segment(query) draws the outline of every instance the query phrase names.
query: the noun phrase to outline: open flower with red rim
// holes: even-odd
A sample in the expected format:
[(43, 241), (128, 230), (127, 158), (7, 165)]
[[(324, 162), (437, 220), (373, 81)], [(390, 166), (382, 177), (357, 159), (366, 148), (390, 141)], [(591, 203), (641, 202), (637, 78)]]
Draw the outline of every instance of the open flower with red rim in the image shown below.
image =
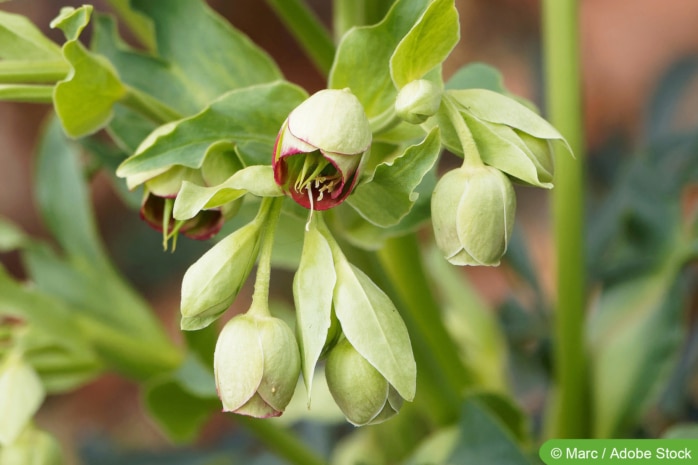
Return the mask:
[(326, 89), (315, 93), (292, 111), (284, 123), (277, 137), (272, 162), (275, 180), (280, 187), (298, 203), (307, 209), (326, 210), (343, 202), (353, 189), (358, 179), (358, 173), (363, 155), (369, 151), (372, 138), (371, 128), (361, 103), (349, 90)]

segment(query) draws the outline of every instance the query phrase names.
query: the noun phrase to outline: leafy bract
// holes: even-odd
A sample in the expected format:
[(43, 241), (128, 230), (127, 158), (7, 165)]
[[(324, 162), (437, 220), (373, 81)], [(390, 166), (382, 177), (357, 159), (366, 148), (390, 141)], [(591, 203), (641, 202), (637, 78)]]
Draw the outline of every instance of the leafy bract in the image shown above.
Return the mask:
[(0, 421), (0, 446), (6, 446), (13, 443), (21, 433), (43, 401), (45, 394), (41, 381), (34, 370), (18, 352), (12, 352), (0, 365), (0, 409), (3, 413), (2, 421)]
[(52, 41), (43, 35), (39, 29), (28, 19), (23, 16), (0, 11), (0, 46), (0, 59), (3, 63), (31, 61), (40, 62), (62, 62), (61, 49)]
[(449, 95), (453, 97), (463, 109), (480, 119), (486, 122), (505, 125), (523, 132), (537, 138), (561, 142), (563, 146), (571, 156), (573, 154), (571, 149), (561, 134), (548, 122), (532, 110), (516, 100), (496, 92), (484, 89), (464, 89), (449, 91)]
[(438, 158), (441, 148), (439, 130), (435, 127), (422, 142), (407, 148), (404, 153), (393, 160), (379, 165), (370, 181), (357, 187), (353, 195), (349, 197), (348, 202), (355, 209), (367, 220), (376, 226), (389, 227), (398, 224), (411, 210), (419, 195), (415, 190), (422, 181), (423, 177), (431, 170)]
[(235, 200), (248, 193), (262, 197), (275, 197), (284, 195), (279, 186), (275, 183), (272, 169), (270, 165), (252, 165), (237, 172), (221, 184), (210, 187), (204, 187), (187, 181), (183, 182), (176, 199), (173, 211), (174, 217), (179, 220), (186, 220), (194, 217), (200, 210), (218, 207)]
[(314, 368), (325, 345), (331, 324), (332, 299), (336, 278), (334, 269), (332, 251), (326, 239), (313, 224), (305, 234), (302, 257), (294, 279), (293, 287), (297, 322), (296, 328), (301, 352), (301, 363), (303, 376), (309, 400), (311, 395)]
[(329, 87), (337, 89), (349, 87), (363, 105), (369, 119), (374, 119), (387, 110), (392, 110), (397, 92), (390, 73), (390, 60), (398, 45), (417, 22), (429, 4), (429, 0), (399, 0), (393, 6), (384, 19), (374, 26), (361, 27), (353, 29), (344, 36), (338, 47), (333, 66), (330, 73)]
[(459, 24), (458, 13), (452, 0), (433, 0), (414, 26), (405, 36), (398, 45), (390, 61), (390, 68), (393, 81), (397, 87), (401, 88), (412, 81), (423, 77), (431, 70), (443, 62), (458, 42), (459, 38)]
[(198, 114), (159, 128), (144, 141), (135, 154), (124, 162), (117, 171), (117, 176), (126, 177), (164, 169), (175, 164), (200, 169), (207, 151), (212, 144), (222, 141), (232, 141), (236, 146), (237, 151), (245, 165), (269, 164), (276, 135), (288, 113), (307, 96), (303, 90), (287, 82), (281, 81), (234, 90), (223, 95)]
[(105, 126), (111, 118), (113, 105), (127, 95), (127, 89), (120, 80), (116, 71), (106, 59), (90, 52), (78, 41), (78, 36), (87, 24), (92, 10), (92, 6), (84, 6), (77, 9), (64, 8), (59, 16), (52, 22), (52, 26), (61, 28), (68, 38), (62, 49), (64, 57), (72, 67), (67, 77), (55, 85), (53, 98), (55, 110), (63, 125), (64, 129), (69, 136), (77, 138), (93, 133)]
[(416, 366), (407, 329), (397, 310), (386, 294), (367, 276), (360, 270), (349, 263), (340, 251), (332, 250), (337, 278), (333, 299), (336, 315), (341, 325), (344, 334), (354, 348), (380, 372), (405, 400), (414, 399), (416, 384)]
[(257, 258), (259, 247), (260, 221), (253, 221), (224, 238), (190, 266), (183, 278), (181, 305), (181, 329), (186, 330), (197, 330), (205, 327), (215, 320), (232, 304), (248, 276)]

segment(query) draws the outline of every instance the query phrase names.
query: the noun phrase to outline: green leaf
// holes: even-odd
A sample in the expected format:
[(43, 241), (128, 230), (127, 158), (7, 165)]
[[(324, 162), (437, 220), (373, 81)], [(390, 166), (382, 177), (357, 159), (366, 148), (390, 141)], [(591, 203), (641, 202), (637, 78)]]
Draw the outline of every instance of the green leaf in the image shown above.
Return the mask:
[(360, 213), (365, 219), (379, 227), (389, 227), (397, 224), (410, 212), (420, 194), (414, 191), (420, 184), (424, 176), (432, 169), (441, 151), (441, 145), (438, 127), (434, 128), (420, 144), (409, 147), (403, 154), (392, 160), (379, 165), (370, 181), (357, 187), (353, 194), (348, 199), (348, 203)]
[(550, 123), (521, 103), (507, 96), (485, 89), (465, 89), (463, 90), (452, 90), (447, 93), (453, 97), (464, 110), (478, 118), (489, 123), (502, 124), (526, 133), (537, 138), (560, 142), (571, 156), (573, 152), (563, 137)]
[(445, 84), (446, 90), (474, 88), (486, 89), (492, 91), (504, 94), (506, 90), (503, 83), (503, 78), (500, 72), (495, 68), (484, 63), (473, 62), (463, 66), (457, 70)]
[(315, 223), (311, 223), (309, 230), (305, 234), (303, 249), (299, 266), (294, 278), (293, 291), (297, 320), (296, 329), (300, 346), (302, 371), (309, 403), (311, 395), (314, 369), (326, 343), (331, 324), (332, 300), (336, 279), (331, 248), (323, 235), (315, 228)]
[(6, 446), (12, 444), (18, 437), (44, 400), (45, 393), (39, 377), (34, 370), (18, 352), (11, 352), (0, 366), (0, 409), (3, 413), (2, 421), (0, 421), (0, 446)]
[(28, 61), (63, 62), (60, 47), (42, 34), (40, 30), (25, 17), (20, 15), (0, 11), (0, 60), (23, 62)]
[(232, 304), (248, 276), (257, 258), (259, 247), (260, 221), (253, 221), (220, 241), (189, 267), (184, 276), (182, 284), (181, 313), (181, 329), (186, 330), (196, 330), (207, 326), (214, 321)]
[(637, 420), (656, 398), (670, 371), (678, 359), (680, 346), (684, 338), (682, 314), (688, 291), (672, 268), (665, 268), (620, 283), (603, 291), (594, 306), (588, 332), (594, 405), (594, 437), (616, 437), (628, 435), (635, 426)]
[(157, 422), (174, 441), (189, 441), (196, 438), (199, 432), (212, 413), (220, 409), (220, 402), (217, 397), (214, 377), (209, 367), (205, 367), (198, 359), (190, 355), (176, 372), (157, 379), (147, 385), (144, 394), (145, 402), (149, 412)]
[(513, 129), (507, 126), (486, 124), (466, 112), (461, 112), (476, 142), (480, 156), (483, 162), (500, 170), (530, 185), (546, 188), (552, 188), (551, 176), (545, 176), (539, 173), (547, 172), (537, 160), (535, 156)]
[(197, 115), (160, 127), (145, 140), (137, 152), (123, 163), (116, 172), (119, 177), (126, 177), (161, 170), (173, 165), (181, 165), (193, 168), (200, 168), (209, 146), (220, 141), (233, 141), (245, 165), (270, 164), (275, 138), (289, 112), (306, 98), (306, 93), (298, 87), (283, 81), (254, 86), (226, 93)]
[(376, 368), (398, 392), (405, 400), (412, 400), (415, 394), (416, 366), (407, 329), (394, 305), (383, 291), (360, 270), (349, 263), (339, 250), (333, 248), (333, 254), (337, 279), (333, 299), (336, 314), (345, 336), (356, 350)]
[(124, 281), (111, 265), (98, 238), (80, 166), (78, 162), (79, 153), (61, 134), (57, 125), (52, 122), (40, 147), (37, 170), (37, 195), (42, 216), (66, 254), (65, 260), (60, 258), (48, 248), (36, 246), (26, 250), (25, 257), (28, 272), (38, 289), (52, 296), (56, 296), (71, 309), (86, 337), (99, 351), (101, 356), (120, 371), (135, 377), (148, 377), (158, 370), (168, 368), (178, 362), (179, 353), (166, 336), (159, 321), (148, 306)]
[(283, 76), (273, 61), (265, 52), (208, 7), (206, 2), (197, 0), (169, 0), (165, 9), (160, 3), (147, 0), (131, 0), (132, 9), (141, 12), (152, 19), (155, 29), (158, 55), (169, 63), (173, 74), (178, 75), (187, 85), (188, 90), (202, 106), (229, 90), (279, 80)]
[(339, 44), (329, 79), (329, 87), (337, 89), (350, 88), (363, 105), (369, 119), (374, 119), (387, 111), (392, 111), (397, 92), (390, 73), (390, 59), (400, 43), (421, 17), (429, 4), (430, 0), (399, 0), (392, 7), (384, 19), (376, 25), (356, 28), (348, 32)]
[(274, 197), (283, 196), (283, 192), (274, 180), (273, 171), (271, 165), (253, 165), (238, 171), (224, 182), (213, 187), (204, 187), (187, 181), (183, 182), (174, 204), (173, 215), (177, 220), (186, 220), (192, 218), (201, 210), (218, 207), (233, 201), (248, 193), (261, 197)]
[(432, 69), (441, 64), (451, 52), (459, 40), (459, 18), (453, 0), (433, 0), (416, 24), (400, 42), (390, 60), (390, 68), (393, 81), (399, 89), (414, 80), (420, 79)]
[(62, 30), (67, 40), (72, 41), (77, 40), (80, 35), (89, 22), (93, 9), (93, 5), (84, 5), (76, 9), (72, 7), (62, 7), (57, 18), (51, 21), (50, 26), (52, 28), (58, 28)]
[(498, 465), (529, 465), (529, 461), (506, 429), (502, 427), (499, 421), (484, 404), (477, 400), (469, 399), (462, 405), (460, 420), (458, 424), (460, 434), (455, 448), (446, 463), (455, 464), (476, 463)]
[(54, 92), (54, 104), (56, 112), (61, 121), (66, 132), (71, 137), (78, 138), (93, 133), (105, 126), (110, 120), (112, 116), (112, 106), (126, 95), (127, 89), (121, 82), (116, 71), (110, 63), (102, 57), (91, 53), (76, 40), (67, 42), (62, 49), (66, 59), (71, 65), (71, 71), (66, 79), (57, 83)]
[(79, 161), (79, 147), (68, 140), (62, 132), (57, 119), (53, 118), (48, 122), (38, 148), (38, 156), (35, 186), (39, 209), (45, 224), (65, 252), (74, 260), (84, 262), (97, 269), (108, 267), (108, 262), (99, 238), (82, 170)]

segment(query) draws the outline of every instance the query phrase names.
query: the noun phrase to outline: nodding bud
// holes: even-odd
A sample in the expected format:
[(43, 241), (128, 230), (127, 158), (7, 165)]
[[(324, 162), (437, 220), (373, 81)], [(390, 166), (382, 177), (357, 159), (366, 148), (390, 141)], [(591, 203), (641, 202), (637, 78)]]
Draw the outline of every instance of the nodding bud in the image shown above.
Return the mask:
[(284, 123), (277, 137), (272, 162), (276, 183), (299, 204), (306, 208), (316, 210), (326, 210), (343, 202), (353, 189), (358, 179), (358, 171), (363, 155), (369, 151), (373, 134), (360, 101), (347, 89), (340, 90), (328, 89), (317, 92), (292, 111)]
[(464, 167), (447, 172), (439, 181), (433, 193), (431, 202), (432, 220), (437, 245), (449, 262), (458, 265), (479, 265), (496, 266), (505, 252), (512, 232), (516, 205), (515, 194), (511, 183), (505, 174), (495, 168), (483, 165), (476, 167)]
[(327, 360), (325, 371), (328, 387), (335, 401), (346, 417), (348, 421), (357, 426), (381, 423), (398, 413), (403, 403), (403, 399), (381, 373), (353, 347), (348, 340), (342, 339), (331, 351)]
[(281, 415), (293, 396), (300, 374), (300, 355), (297, 343), (292, 331), (285, 322), (275, 317), (250, 315), (237, 315), (225, 325), (219, 336), (214, 353), (214, 370), (217, 390), (225, 411), (261, 418), (275, 417)]
[(442, 91), (437, 85), (427, 80), (415, 80), (403, 87), (398, 94), (395, 104), (395, 110), (397, 115), (403, 120), (409, 123), (416, 124), (420, 124), (438, 112), (441, 103)]

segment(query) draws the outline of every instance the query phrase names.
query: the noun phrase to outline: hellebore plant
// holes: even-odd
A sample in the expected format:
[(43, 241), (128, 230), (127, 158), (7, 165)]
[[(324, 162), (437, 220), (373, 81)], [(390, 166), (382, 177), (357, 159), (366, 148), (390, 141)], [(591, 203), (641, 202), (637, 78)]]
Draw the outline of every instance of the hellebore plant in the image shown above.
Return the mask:
[[(224, 411), (260, 418), (281, 416), (290, 404), (301, 375), (310, 409), (315, 376), (324, 372), (329, 393), (346, 419), (356, 426), (378, 424), (396, 416), (421, 415), (420, 424), (441, 425), (453, 420), (456, 403), (472, 390), (468, 360), (461, 360), (437, 309), (429, 299), (410, 299), (415, 288), (430, 293), (419, 252), (407, 266), (378, 264), (368, 253), (377, 251), (383, 261), (387, 245), (431, 223), (434, 242), (444, 259), (455, 265), (498, 266), (511, 241), (516, 205), (514, 184), (552, 188), (554, 152), (572, 152), (562, 136), (527, 103), (513, 97), (495, 82), (480, 89), (478, 78), (443, 80), (442, 64), (459, 41), (459, 20), (454, 0), (396, 0), (376, 24), (348, 29), (319, 64), (328, 74), (327, 88), (311, 95), (286, 79), (267, 54), (207, 7), (203, 0), (112, 2), (137, 33), (148, 53), (130, 49), (120, 37), (113, 18), (101, 15), (91, 22), (92, 7), (65, 8), (51, 26), (62, 29), (67, 39), (61, 48), (12, 15), (0, 15), (0, 33), (11, 23), (19, 36), (31, 30), (23, 49), (33, 50), (26, 68), (56, 66), (45, 78), (55, 84), (31, 90), (46, 91), (66, 135), (81, 139), (104, 159), (107, 152), (123, 155), (114, 173), (131, 189), (143, 189), (141, 217), (162, 233), (165, 247), (181, 233), (194, 239), (213, 239), (217, 242), (185, 271), (181, 284), (180, 326), (183, 331), (211, 329), (185, 339), (188, 357), (170, 356), (150, 386), (154, 414), (174, 435), (186, 430), (156, 404), (162, 391), (189, 398), (194, 426), (208, 415), (214, 384)], [(294, 272), (292, 295), (296, 322), (273, 313), (269, 303), (271, 271), (275, 265)], [(254, 294), (246, 312), (231, 315), (220, 331), (213, 324), (235, 305), (256, 264)], [(71, 264), (102, 266), (95, 275), (108, 276), (95, 246)], [(115, 354), (108, 361), (118, 367), (139, 368), (137, 349), (127, 355)], [(35, 406), (31, 404), (17, 421), (11, 438), (0, 437), (1, 444), (16, 442)], [(124, 326), (149, 343), (148, 319)], [(91, 233), (66, 235), (74, 249), (90, 244)], [(126, 345), (131, 337), (117, 337), (107, 331), (94, 339)], [(80, 42), (80, 34), (89, 23), (94, 29), (90, 49)], [(440, 168), (442, 155), (461, 165), (444, 173)], [(212, 355), (210, 333), (219, 333)], [(104, 128), (108, 142), (92, 135)], [(174, 371), (170, 360), (187, 359)], [(55, 258), (41, 255), (31, 252), (52, 265)]]

